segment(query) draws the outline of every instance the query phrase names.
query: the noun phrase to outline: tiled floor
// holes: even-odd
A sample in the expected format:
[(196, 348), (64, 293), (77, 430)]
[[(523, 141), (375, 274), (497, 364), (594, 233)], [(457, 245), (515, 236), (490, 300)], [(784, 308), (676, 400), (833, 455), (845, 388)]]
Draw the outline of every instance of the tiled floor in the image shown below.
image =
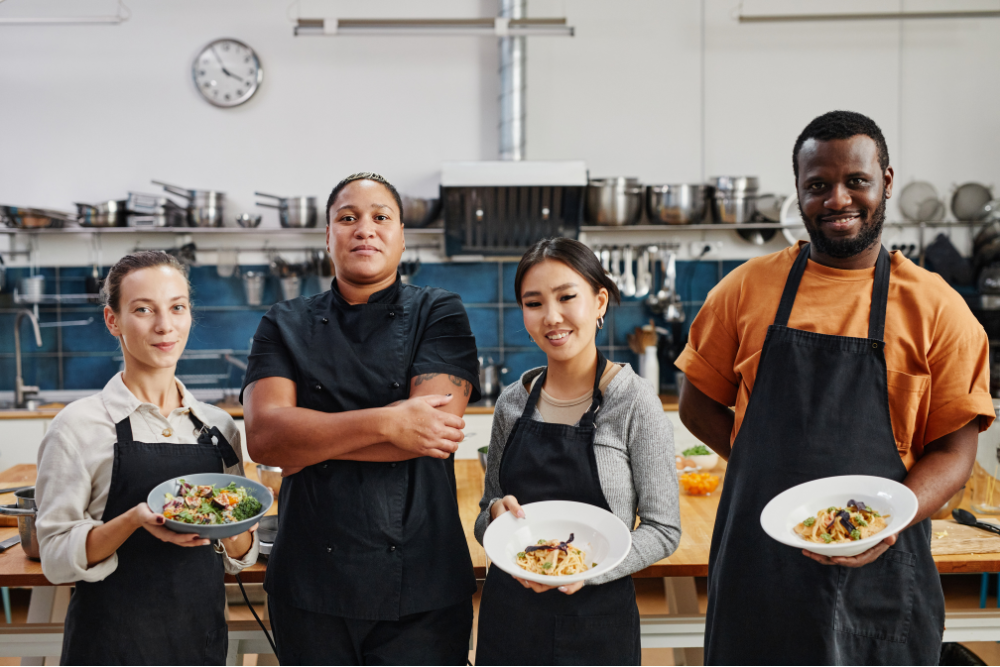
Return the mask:
[[(980, 575), (950, 575), (943, 578), (947, 608), (951, 610), (979, 608)], [(668, 611), (664, 595), (662, 579), (642, 579), (636, 581), (637, 601), (641, 615), (664, 614)], [(1000, 665), (1000, 644), (991, 642), (974, 642), (965, 645), (990, 665)], [(29, 596), (29, 589), (15, 589), (11, 591), (13, 623), (25, 623)], [(673, 651), (669, 649), (643, 649), (642, 665), (674, 665)], [(244, 604), (231, 603), (230, 612), (232, 620), (252, 620), (252, 616)], [(697, 579), (702, 612), (705, 605), (705, 579)], [(257, 655), (246, 656), (245, 665), (257, 665)], [(18, 659), (0, 659), (0, 665), (18, 665)], [(994, 607), (998, 604), (994, 593), (988, 600), (987, 607)], [(479, 593), (473, 598), (476, 612), (475, 623), (478, 619)], [(262, 605), (254, 604), (259, 615), (263, 613)], [(475, 661), (474, 652), (470, 656), (470, 660)]]

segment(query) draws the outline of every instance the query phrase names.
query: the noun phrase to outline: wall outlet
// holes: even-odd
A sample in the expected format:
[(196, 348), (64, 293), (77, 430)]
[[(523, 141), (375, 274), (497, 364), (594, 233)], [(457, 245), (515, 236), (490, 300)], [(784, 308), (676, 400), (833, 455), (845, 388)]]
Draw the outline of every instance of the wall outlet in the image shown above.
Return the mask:
[(723, 245), (723, 241), (698, 241), (690, 243), (690, 251), (691, 259), (695, 260), (700, 259), (718, 259), (721, 255), (721, 250)]

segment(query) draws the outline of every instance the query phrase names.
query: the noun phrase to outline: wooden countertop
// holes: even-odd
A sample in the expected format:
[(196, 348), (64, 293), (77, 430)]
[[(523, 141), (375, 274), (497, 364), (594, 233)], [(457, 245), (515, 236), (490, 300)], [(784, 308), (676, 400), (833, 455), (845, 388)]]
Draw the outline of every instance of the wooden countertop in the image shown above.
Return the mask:
[[(0, 410), (0, 420), (15, 419), (53, 419), (59, 412), (62, 407), (47, 407), (34, 410)], [(678, 411), (678, 397), (673, 394), (661, 394), (660, 398), (665, 411)], [(472, 405), (467, 408), (466, 414), (493, 414), (494, 410), (493, 405)], [(243, 406), (237, 405), (218, 405), (235, 419), (243, 419)]]
[[(683, 531), (680, 545), (672, 555), (633, 575), (639, 577), (707, 576), (710, 543), (722, 485), (710, 496), (698, 497), (681, 494), (680, 503)], [(477, 460), (456, 460), (456, 474), (460, 514), (477, 578), (485, 577), (487, 559), (483, 549), (474, 538), (473, 528), (484, 486), (484, 477)], [(0, 554), (0, 586), (21, 586), (50, 585), (42, 573), (40, 563), (28, 560), (19, 545)], [(935, 562), (940, 573), (975, 573), (1000, 571), (1000, 553), (985, 554), (935, 556)], [(0, 473), (0, 487), (33, 484), (35, 479), (35, 465), (22, 464)], [(241, 578), (246, 583), (259, 583), (263, 581), (266, 563), (262, 561), (243, 571)], [(16, 534), (16, 528), (0, 528), (0, 541)], [(247, 476), (256, 479), (256, 467), (250, 463), (247, 467)], [(13, 503), (13, 495), (0, 496), (0, 504)], [(969, 497), (968, 492), (961, 506), (969, 510)], [(227, 582), (236, 582), (233, 577), (227, 575)], [(715, 472), (724, 475), (724, 468)], [(277, 512), (275, 506), (268, 514)]]

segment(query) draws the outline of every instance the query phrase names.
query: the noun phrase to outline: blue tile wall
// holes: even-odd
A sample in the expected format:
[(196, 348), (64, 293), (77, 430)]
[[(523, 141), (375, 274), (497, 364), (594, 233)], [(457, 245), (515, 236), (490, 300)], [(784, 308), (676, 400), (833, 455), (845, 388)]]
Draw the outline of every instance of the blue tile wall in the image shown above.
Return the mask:
[[(465, 304), (482, 356), (492, 358), (506, 369), (501, 379), (511, 383), (527, 369), (544, 364), (545, 359), (526, 333), (513, 288), (517, 262), (423, 263), (410, 280), (415, 285), (440, 287), (459, 294)], [(189, 352), (205, 351), (200, 358), (182, 360), (177, 374), (197, 381), (191, 386), (209, 388), (239, 387), (242, 373), (215, 355), (215, 351), (233, 351), (235, 356), (244, 359), (262, 314), (282, 296), (277, 278), (267, 277), (262, 306), (247, 306), (240, 277), (220, 277), (215, 266), (194, 266), (190, 272), (194, 301), (195, 324), (188, 345)], [(120, 351), (105, 327), (100, 305), (84, 303), (60, 306), (46, 305), (39, 308), (41, 322), (95, 319), (86, 326), (42, 329), (44, 347), (36, 349), (29, 325), (21, 323), (25, 380), (46, 389), (100, 389), (120, 367)], [(598, 333), (597, 342), (608, 359), (637, 365), (637, 359), (627, 346), (627, 334), (653, 318), (657, 325), (666, 326), (661, 316), (652, 314), (642, 299), (632, 298), (612, 307), (604, 329)], [(712, 286), (743, 262), (727, 261), (677, 262), (677, 289), (683, 300), (686, 319), (680, 328), (682, 341)], [(13, 389), (14, 366), (13, 321), (18, 307), (12, 300), (13, 284), (29, 271), (13, 268), (7, 272), (7, 285), (0, 294), (0, 391)], [(45, 268), (39, 270), (46, 278), (46, 293), (81, 294), (91, 267)], [(310, 277), (304, 281), (302, 293), (308, 295), (329, 289), (329, 278)], [(664, 386), (672, 384), (674, 368), (660, 364)], [(266, 266), (242, 266), (241, 270), (268, 271)]]

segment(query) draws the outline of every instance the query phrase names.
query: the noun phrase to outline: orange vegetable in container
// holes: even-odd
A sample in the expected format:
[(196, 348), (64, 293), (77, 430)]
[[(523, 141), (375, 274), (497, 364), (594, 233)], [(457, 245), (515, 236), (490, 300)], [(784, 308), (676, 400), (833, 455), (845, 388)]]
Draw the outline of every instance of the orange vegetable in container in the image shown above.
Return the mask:
[(690, 495), (707, 495), (714, 491), (718, 486), (720, 479), (718, 476), (707, 473), (687, 473), (679, 477), (679, 482), (684, 491)]

